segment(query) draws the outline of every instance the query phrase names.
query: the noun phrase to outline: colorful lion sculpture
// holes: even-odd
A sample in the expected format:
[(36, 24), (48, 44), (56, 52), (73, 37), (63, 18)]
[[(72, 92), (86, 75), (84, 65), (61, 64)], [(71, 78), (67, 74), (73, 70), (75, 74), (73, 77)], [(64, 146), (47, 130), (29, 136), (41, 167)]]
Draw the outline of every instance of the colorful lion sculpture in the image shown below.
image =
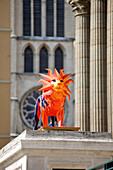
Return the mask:
[(70, 97), (69, 93), (71, 93), (71, 92), (68, 87), (71, 81), (72, 82), (74, 83), (72, 79), (67, 80), (70, 77), (71, 73), (66, 75), (63, 73), (64, 69), (60, 69), (60, 74), (55, 68), (54, 73), (53, 75), (52, 72), (50, 69), (45, 69), (49, 72), (48, 73), (47, 75), (41, 74), (40, 75), (45, 79), (41, 79), (37, 82), (39, 83), (43, 83), (43, 87), (38, 91), (42, 91), (42, 95), (37, 98), (37, 100), (35, 110), (35, 123), (34, 130), (37, 130), (38, 128), (38, 124), (40, 117), (40, 113), (41, 115), (44, 128), (48, 126), (48, 116), (52, 117), (51, 118), (52, 124), (53, 127), (54, 125), (54, 118), (56, 118), (58, 126), (58, 127), (62, 127), (63, 126), (64, 110), (64, 106), (66, 98), (66, 95), (70, 101)]

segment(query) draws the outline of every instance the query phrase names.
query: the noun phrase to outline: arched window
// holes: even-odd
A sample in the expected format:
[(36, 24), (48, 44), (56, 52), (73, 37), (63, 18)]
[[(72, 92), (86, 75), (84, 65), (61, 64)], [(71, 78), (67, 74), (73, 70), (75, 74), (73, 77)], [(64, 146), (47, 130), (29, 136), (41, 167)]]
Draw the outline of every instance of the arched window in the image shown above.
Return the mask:
[(59, 47), (58, 47), (55, 52), (55, 68), (59, 71), (61, 69), (63, 69), (63, 52), (61, 48)]
[(41, 0), (34, 0), (34, 36), (41, 36)]
[(57, 37), (64, 37), (64, 0), (57, 0)]
[(31, 7), (30, 3), (31, 5), (31, 0), (23, 0), (23, 35), (26, 36), (30, 36), (31, 34)]
[(52, 0), (46, 0), (46, 36), (54, 36), (54, 1)]
[(44, 46), (40, 51), (40, 71), (41, 73), (48, 72), (44, 69), (47, 68), (48, 68), (48, 52), (46, 48)]
[(25, 50), (24, 55), (24, 72), (33, 72), (33, 53), (31, 48), (29, 47), (28, 46)]

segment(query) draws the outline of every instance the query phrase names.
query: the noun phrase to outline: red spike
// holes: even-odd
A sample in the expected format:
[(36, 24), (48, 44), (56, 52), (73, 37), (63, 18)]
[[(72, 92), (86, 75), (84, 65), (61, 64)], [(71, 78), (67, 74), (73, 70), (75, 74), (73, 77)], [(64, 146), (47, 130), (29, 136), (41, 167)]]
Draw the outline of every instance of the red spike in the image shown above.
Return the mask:
[(43, 91), (52, 90), (51, 84), (49, 84), (45, 86), (38, 90), (39, 91)]
[(64, 90), (69, 92), (70, 94), (71, 92), (68, 87), (68, 86), (65, 85), (64, 88)]
[(71, 73), (68, 74), (63, 76), (64, 84), (66, 82), (69, 77), (70, 77)]
[(41, 79), (40, 79), (37, 84), (42, 83), (43, 83), (44, 86), (48, 84), (48, 81)]
[(66, 97), (67, 95), (70, 101), (70, 96), (64, 89), (64, 93), (63, 93)]
[(53, 78), (52, 71), (51, 69), (46, 69), (48, 68), (44, 69), (48, 71), (48, 74), (47, 75)]
[(60, 78), (60, 75), (56, 69), (55, 67), (54, 71), (54, 75), (56, 78)]
[(71, 79), (70, 79), (65, 83), (67, 86), (71, 83), (70, 82), (74, 83), (75, 82)]
[(46, 78), (44, 79), (50, 82), (52, 79), (50, 76), (39, 73), (39, 75), (40, 75), (44, 78)]
[(62, 77), (65, 75), (63, 71), (64, 71), (64, 69), (60, 69), (61, 78)]

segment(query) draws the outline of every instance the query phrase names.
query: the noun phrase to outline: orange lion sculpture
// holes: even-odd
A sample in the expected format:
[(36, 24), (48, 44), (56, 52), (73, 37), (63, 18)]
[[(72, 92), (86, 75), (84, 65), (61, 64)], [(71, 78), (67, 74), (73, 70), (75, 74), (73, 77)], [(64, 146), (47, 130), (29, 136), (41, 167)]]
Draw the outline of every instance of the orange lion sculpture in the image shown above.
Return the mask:
[[(60, 75), (59, 73), (55, 68), (54, 73), (53, 75), (52, 72), (50, 69), (45, 69), (49, 72), (48, 73), (47, 75), (41, 74), (40, 75), (45, 79), (41, 79), (37, 82), (39, 83), (43, 83), (43, 87), (40, 89), (38, 90), (43, 92), (42, 95), (37, 98), (37, 100), (35, 110), (35, 123), (34, 130), (37, 130), (38, 128), (38, 124), (40, 117), (40, 113), (41, 115), (44, 128), (48, 126), (48, 116), (52, 117), (50, 118), (56, 117), (58, 126), (59, 127), (63, 126), (64, 110), (64, 106), (66, 98), (66, 95), (70, 101), (70, 97), (69, 93), (71, 93), (71, 92), (68, 87), (71, 81), (72, 82), (74, 83), (75, 82), (71, 79), (68, 80), (69, 76), (70, 78), (71, 73), (66, 75), (65, 75), (63, 71), (65, 69), (60, 69)], [(54, 126), (54, 122), (52, 122), (52, 126)]]

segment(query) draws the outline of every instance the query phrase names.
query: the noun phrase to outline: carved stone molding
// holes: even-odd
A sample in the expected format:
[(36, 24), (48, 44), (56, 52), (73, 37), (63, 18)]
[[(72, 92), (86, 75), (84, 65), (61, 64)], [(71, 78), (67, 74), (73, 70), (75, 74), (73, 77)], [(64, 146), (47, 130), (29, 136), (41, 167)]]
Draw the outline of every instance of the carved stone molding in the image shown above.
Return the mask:
[(89, 1), (91, 0), (67, 0), (68, 3), (72, 6), (73, 10), (74, 13), (75, 11), (75, 16), (82, 15), (88, 15), (89, 13)]

